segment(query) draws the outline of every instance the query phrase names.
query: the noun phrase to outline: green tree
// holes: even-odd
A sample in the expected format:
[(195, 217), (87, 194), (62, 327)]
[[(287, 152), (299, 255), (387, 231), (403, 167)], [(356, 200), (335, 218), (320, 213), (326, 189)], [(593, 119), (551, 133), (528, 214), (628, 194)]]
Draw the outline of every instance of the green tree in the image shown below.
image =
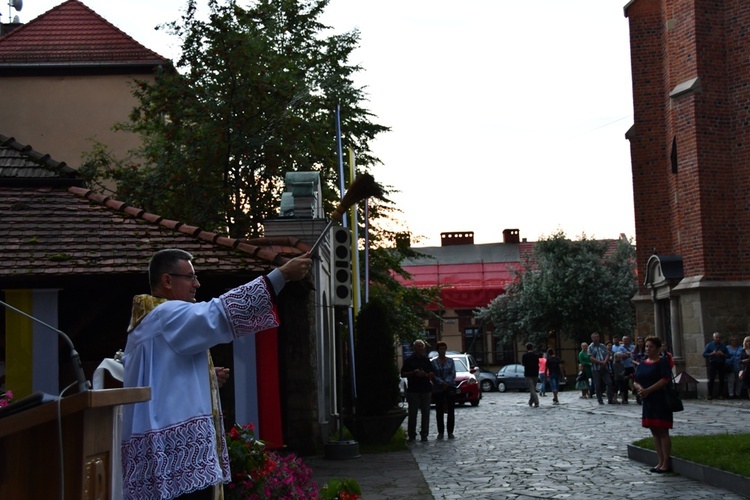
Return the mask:
[(372, 115), (363, 106), (365, 93), (354, 85), (351, 76), (361, 68), (348, 62), (359, 41), (358, 31), (326, 36), (327, 27), (317, 21), (329, 0), (256, 0), (247, 8), (240, 7), (235, 0), (209, 0), (209, 20), (202, 20), (196, 14), (196, 0), (188, 0), (184, 17), (166, 26), (182, 42), (182, 54), (176, 65), (177, 71), (160, 70), (153, 83), (137, 82), (133, 92), (139, 103), (127, 122), (116, 127), (139, 134), (144, 144), (127, 158), (112, 158), (105, 145), (97, 145), (89, 154), (82, 171), (94, 186), (116, 185), (117, 196), (124, 201), (176, 220), (189, 220), (205, 229), (225, 232), (234, 237), (259, 237), (263, 220), (277, 213), (285, 172), (300, 170), (320, 170), (327, 213), (338, 196), (335, 109), (340, 105), (344, 148), (351, 147), (358, 153), (358, 166), (365, 170), (380, 162), (370, 151), (369, 142), (389, 128), (371, 122)]
[(414, 341), (425, 328), (425, 318), (437, 317), (430, 307), (440, 304), (439, 287), (419, 288), (415, 286), (405, 286), (396, 279), (397, 275), (405, 279), (411, 279), (411, 275), (400, 264), (406, 259), (429, 258), (409, 246), (408, 239), (399, 234), (378, 229), (374, 239), (382, 244), (370, 250), (370, 296), (388, 305), (388, 312), (394, 321), (397, 341)]
[(575, 341), (585, 341), (593, 330), (606, 334), (633, 334), (634, 314), (630, 300), (637, 290), (634, 268), (635, 254), (633, 245), (625, 239), (618, 240), (612, 250), (609, 242), (582, 238), (577, 241), (570, 241), (562, 231), (536, 243), (532, 254), (517, 274), (517, 280), (507, 288), (506, 294), (498, 297), (486, 307), (478, 309), (477, 318), (493, 323), (499, 341), (506, 343), (518, 340), (545, 345), (550, 335), (558, 333)]

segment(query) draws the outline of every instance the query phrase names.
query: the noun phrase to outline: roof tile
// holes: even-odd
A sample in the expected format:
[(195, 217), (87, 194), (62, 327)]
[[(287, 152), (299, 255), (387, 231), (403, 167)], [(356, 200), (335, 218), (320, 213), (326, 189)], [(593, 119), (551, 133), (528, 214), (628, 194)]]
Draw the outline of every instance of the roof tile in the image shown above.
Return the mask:
[(78, 0), (67, 0), (31, 21), (0, 38), (0, 65), (19, 64), (99, 64), (125, 64), (152, 65), (171, 64), (169, 60), (144, 46), (122, 31)]
[[(218, 235), (177, 221), (172, 221), (93, 192), (85, 187), (55, 184), (55, 178), (49, 178), (47, 186), (9, 185), (0, 175), (0, 279), (5, 287), (22, 286), (32, 280), (88, 275), (93, 276), (143, 272), (144, 264), (157, 249), (180, 247), (194, 254), (196, 263), (203, 272), (228, 273), (241, 269), (262, 274), (310, 248), (296, 238), (261, 238), (250, 240), (240, 240)], [(22, 146), (14, 141), (8, 142), (0, 135), (0, 159), (8, 148), (18, 153)], [(28, 148), (27, 154), (34, 158), (43, 156)], [(33, 166), (25, 171), (33, 175), (35, 163), (27, 159)], [(65, 165), (48, 159), (55, 166)], [(59, 173), (64, 176), (67, 172), (63, 167)]]

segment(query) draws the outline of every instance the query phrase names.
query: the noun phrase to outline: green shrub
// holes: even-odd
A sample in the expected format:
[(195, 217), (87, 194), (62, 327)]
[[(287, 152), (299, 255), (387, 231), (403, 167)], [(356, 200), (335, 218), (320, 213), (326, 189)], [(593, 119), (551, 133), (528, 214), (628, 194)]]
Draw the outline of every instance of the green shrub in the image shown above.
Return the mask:
[(377, 416), (384, 415), (395, 409), (400, 401), (399, 387), (400, 377), (395, 355), (395, 330), (390, 317), (388, 307), (378, 298), (374, 298), (364, 305), (357, 317), (356, 328), (355, 350), (357, 391), (357, 414), (363, 416)]

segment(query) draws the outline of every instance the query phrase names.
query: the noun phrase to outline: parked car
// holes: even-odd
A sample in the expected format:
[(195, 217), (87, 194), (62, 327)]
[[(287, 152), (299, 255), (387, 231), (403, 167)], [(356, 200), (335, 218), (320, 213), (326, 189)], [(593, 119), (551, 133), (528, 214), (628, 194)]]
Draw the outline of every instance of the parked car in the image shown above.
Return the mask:
[[(456, 351), (447, 351), (446, 356), (456, 359), (457, 358), (463, 361), (464, 365), (468, 367), (470, 373), (474, 373), (478, 372), (480, 368), (471, 354), (465, 353), (460, 353)], [(430, 360), (435, 359), (438, 355), (438, 351), (430, 351), (428, 356)]]
[[(527, 390), (527, 386), (524, 374), (524, 368), (522, 364), (511, 364), (503, 367), (498, 371), (496, 376), (497, 382), (497, 387), (499, 392), (505, 392), (508, 390)], [(559, 390), (564, 390), (567, 384), (565, 377), (560, 380), (559, 386)], [(539, 389), (539, 385), (537, 385), (537, 389)]]
[(497, 377), (496, 373), (486, 369), (481, 368), (476, 372), (474, 373), (479, 385), (482, 392), (489, 392), (493, 391), (497, 389)]
[(479, 385), (476, 378), (471, 372), (464, 360), (467, 355), (461, 354), (447, 354), (447, 356), (452, 358), (454, 362), (456, 373), (456, 382), (458, 389), (455, 399), (455, 403), (462, 404), (469, 403), (474, 407), (478, 406), (481, 396)]

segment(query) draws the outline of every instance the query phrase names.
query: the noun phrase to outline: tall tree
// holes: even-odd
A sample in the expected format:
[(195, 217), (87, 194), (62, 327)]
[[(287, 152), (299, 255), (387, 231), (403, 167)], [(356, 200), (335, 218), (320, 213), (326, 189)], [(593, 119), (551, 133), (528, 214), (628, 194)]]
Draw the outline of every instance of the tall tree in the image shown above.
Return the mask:
[(533, 253), (518, 273), (516, 281), (508, 287), (506, 294), (498, 297), (477, 313), (477, 317), (493, 323), (498, 340), (504, 344), (521, 339), (545, 345), (550, 335), (558, 333), (575, 341), (584, 341), (593, 330), (606, 334), (633, 334), (634, 314), (630, 300), (637, 290), (634, 268), (635, 256), (633, 244), (623, 238), (616, 242), (614, 249), (610, 248), (609, 242), (582, 238), (577, 241), (570, 241), (562, 231), (536, 243)]
[(178, 71), (161, 71), (153, 83), (138, 82), (134, 91), (139, 103), (126, 123), (117, 126), (141, 135), (143, 146), (126, 159), (113, 159), (102, 144), (92, 150), (82, 171), (90, 179), (103, 186), (115, 181), (119, 199), (177, 220), (189, 220), (205, 229), (224, 231), (235, 237), (252, 237), (260, 235), (262, 221), (276, 213), (286, 171), (316, 170), (322, 173), (327, 211), (338, 196), (337, 158), (334, 112), (340, 104), (344, 147), (351, 146), (358, 154), (359, 168), (367, 169), (380, 161), (370, 152), (369, 142), (388, 128), (371, 122), (372, 115), (362, 106), (366, 95), (354, 85), (351, 76), (361, 68), (348, 62), (360, 39), (357, 30), (339, 35), (325, 36), (326, 27), (317, 20), (330, 0), (256, 0), (247, 8), (238, 7), (236, 0), (209, 0), (209, 15), (206, 21), (197, 16), (196, 0), (188, 0), (185, 16), (166, 27), (182, 41), (182, 54), (176, 65)]

